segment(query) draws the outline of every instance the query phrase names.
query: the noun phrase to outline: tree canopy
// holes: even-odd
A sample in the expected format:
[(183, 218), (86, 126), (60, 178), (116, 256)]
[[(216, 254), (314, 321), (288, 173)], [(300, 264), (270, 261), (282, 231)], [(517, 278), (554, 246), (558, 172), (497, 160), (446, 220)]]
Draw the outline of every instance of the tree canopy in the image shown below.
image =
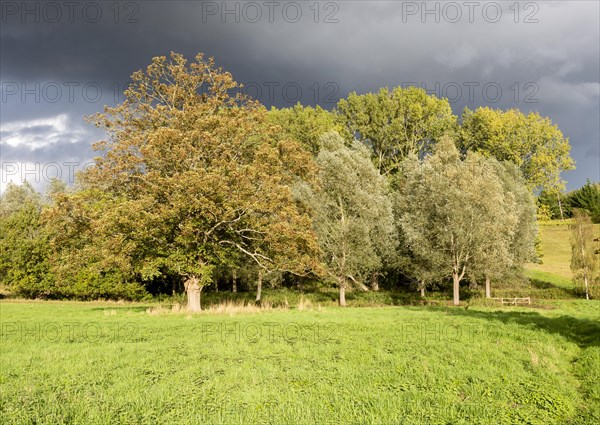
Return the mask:
[(428, 95), (424, 89), (413, 87), (403, 88), (397, 87), (390, 91), (383, 87), (379, 92), (359, 95), (354, 92), (338, 103), (337, 109), (351, 139), (355, 138), (369, 147), (374, 162), (379, 172), (385, 175), (397, 172), (401, 161), (409, 154), (428, 151), (430, 145), (444, 135), (454, 132), (457, 121), (447, 100)]
[[(345, 305), (346, 288), (379, 290), (379, 277), (383, 287), (396, 290), (415, 285), (424, 293), (425, 286), (442, 287), (452, 278), (454, 304), (460, 303), (459, 290), (463, 279), (486, 282), (486, 295), (490, 297), (492, 280), (499, 282), (531, 260), (538, 241), (534, 193), (538, 195), (538, 215), (568, 217), (576, 210), (586, 210), (596, 221), (600, 207), (599, 184), (590, 183), (564, 196), (561, 172), (573, 168), (569, 142), (550, 119), (516, 110), (466, 109), (459, 124), (446, 99), (439, 99), (418, 88), (385, 88), (376, 93), (351, 94), (332, 111), (305, 106), (270, 110), (241, 93), (233, 77), (200, 54), (190, 61), (173, 52), (169, 57), (155, 57), (147, 67), (134, 73), (123, 102), (87, 118), (106, 132), (106, 139), (93, 145), (98, 153), (93, 165), (79, 174), (73, 188), (54, 180), (45, 198), (29, 185), (9, 185), (0, 198), (0, 280), (19, 294), (33, 297), (94, 299), (99, 298), (139, 299), (145, 296), (186, 291), (189, 310), (199, 311), (201, 291), (208, 286), (245, 290), (257, 288), (256, 302), (261, 302), (263, 280), (286, 285), (338, 285), (340, 305)], [(580, 270), (580, 262), (574, 257), (574, 267)]]
[[(200, 55), (189, 65), (182, 55), (172, 53), (170, 58), (156, 57), (145, 71), (134, 72), (124, 103), (89, 118), (98, 126), (107, 130), (110, 139), (95, 146), (105, 153), (82, 175), (82, 197), (102, 213), (92, 218), (94, 249), (102, 257), (108, 256), (122, 268), (145, 278), (152, 278), (166, 272), (178, 274), (196, 294), (212, 280), (212, 270), (232, 252), (239, 252), (249, 257), (261, 267), (272, 267), (276, 260), (286, 256), (285, 268), (302, 273), (312, 268), (312, 252), (316, 247), (309, 216), (299, 210), (292, 197), (291, 186), (297, 178), (310, 178), (311, 166), (310, 156), (297, 142), (281, 137), (267, 119), (267, 111), (259, 104), (240, 95), (230, 96), (230, 92), (237, 87), (231, 76)], [(199, 309), (199, 301), (190, 308)]]
[(315, 156), (318, 154), (321, 146), (320, 137), (327, 132), (334, 131), (343, 132), (344, 129), (335, 114), (324, 109), (319, 106), (313, 108), (309, 106), (303, 106), (298, 103), (293, 107), (280, 109), (272, 108), (269, 112), (269, 120), (273, 123), (278, 126), (279, 130), (288, 137), (299, 142), (302, 146)]
[(548, 118), (542, 117), (536, 112), (524, 113), (516, 109), (512, 109), (505, 111), (498, 110), (487, 107), (480, 107), (473, 111), (465, 108), (462, 117), (458, 142), (459, 146), (466, 151), (478, 152), (484, 155), (494, 157), (501, 161), (511, 161), (520, 168), (531, 190), (538, 193), (543, 189), (550, 191), (563, 191), (564, 183), (561, 176), (562, 172), (574, 169), (574, 162), (570, 155), (570, 145), (568, 139), (564, 137), (558, 126)]
[(321, 136), (321, 149), (316, 161), (319, 168), (318, 175), (318, 190), (309, 197), (315, 208), (314, 223), (326, 270), (330, 278), (337, 282), (340, 292), (340, 305), (345, 306), (345, 289), (351, 284), (360, 284), (370, 272), (380, 269), (382, 265), (382, 252), (395, 250), (395, 233), (391, 200), (386, 179), (380, 175), (371, 162), (369, 151), (362, 145), (355, 141), (351, 146), (346, 146), (343, 139), (335, 131)]

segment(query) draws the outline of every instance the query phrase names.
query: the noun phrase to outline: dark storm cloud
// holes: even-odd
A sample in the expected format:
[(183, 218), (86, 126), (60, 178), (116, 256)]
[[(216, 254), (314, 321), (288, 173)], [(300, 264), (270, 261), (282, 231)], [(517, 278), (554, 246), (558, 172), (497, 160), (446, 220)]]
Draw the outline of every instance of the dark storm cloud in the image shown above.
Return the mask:
[(8, 129), (2, 131), (1, 136), (2, 143), (0, 152), (2, 157), (1, 167), (2, 171), (1, 181), (3, 189), (9, 181), (17, 182), (26, 180), (39, 190), (44, 190), (52, 178), (59, 178), (69, 183), (73, 183), (75, 174), (90, 164), (94, 155), (90, 145), (90, 136), (100, 136), (85, 130), (69, 120), (68, 115), (64, 114), (53, 118), (46, 118), (38, 120), (46, 124), (31, 124), (31, 121), (17, 121), (5, 125)]
[[(599, 11), (598, 2), (524, 2), (516, 12), (513, 2), (478, 2), (471, 11), (465, 2), (437, 3), (377, 1), (320, 2), (316, 9), (313, 2), (277, 2), (271, 12), (264, 2), (172, 2), (154, 1), (121, 3), (116, 16), (113, 2), (98, 2), (103, 15), (96, 23), (92, 7), (84, 14), (80, 5), (71, 18), (64, 11), (58, 23), (48, 22), (52, 12), (39, 10), (40, 23), (34, 22), (35, 15), (22, 16), (21, 11), (3, 10), (1, 35), (2, 125), (2, 156), (5, 152), (4, 127), (12, 122), (67, 115), (69, 124), (76, 127), (80, 141), (69, 146), (76, 150), (99, 137), (81, 124), (81, 117), (118, 100), (114, 93), (122, 88), (132, 72), (147, 65), (151, 57), (177, 51), (189, 57), (200, 51), (216, 58), (217, 62), (245, 84), (247, 91), (267, 105), (290, 106), (297, 101), (330, 108), (350, 91), (364, 92), (411, 83), (424, 86), (431, 93), (449, 98), (456, 114), (466, 106), (489, 105), (501, 109), (517, 107), (525, 111), (534, 110), (552, 118), (570, 139), (579, 170), (565, 174), (571, 188), (584, 184), (586, 178), (600, 179), (598, 164), (600, 82), (599, 77)], [(53, 149), (59, 157), (68, 144), (53, 143), (33, 151), (44, 157)], [(26, 146), (40, 144), (40, 134), (27, 134), (31, 129), (19, 133)], [(22, 94), (39, 82), (40, 97)], [(61, 98), (53, 103), (54, 85), (62, 87)], [(96, 100), (94, 87), (101, 87), (101, 96)], [(496, 4), (502, 6), (499, 18)]]

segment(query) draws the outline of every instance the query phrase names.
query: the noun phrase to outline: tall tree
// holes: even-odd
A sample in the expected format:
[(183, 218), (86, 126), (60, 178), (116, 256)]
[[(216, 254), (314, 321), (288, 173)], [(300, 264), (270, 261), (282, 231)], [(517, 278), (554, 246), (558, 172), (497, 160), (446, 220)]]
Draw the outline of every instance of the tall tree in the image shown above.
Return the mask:
[[(292, 196), (291, 185), (298, 179), (309, 176), (312, 169), (311, 157), (293, 140), (279, 137), (279, 129), (268, 122), (266, 110), (260, 104), (241, 95), (230, 95), (238, 86), (230, 74), (215, 66), (213, 59), (206, 59), (199, 53), (191, 64), (180, 54), (172, 53), (170, 58), (156, 57), (146, 69), (134, 73), (122, 104), (90, 117), (91, 121), (108, 132), (109, 140), (96, 144), (95, 148), (105, 152), (82, 176), (81, 184), (85, 189), (80, 196), (90, 195), (85, 202), (103, 211), (92, 219), (96, 252), (119, 258), (121, 268), (129, 269), (147, 279), (169, 272), (182, 276), (188, 297), (188, 310), (200, 310), (201, 289), (212, 282), (213, 269), (235, 251), (247, 256), (261, 267), (270, 266), (286, 252), (291, 258), (286, 265), (298, 270), (304, 270), (311, 265), (304, 261), (317, 247), (309, 216), (299, 210)], [(304, 252), (304, 257), (293, 257), (294, 252)]]
[(547, 190), (543, 189), (539, 194), (536, 200), (538, 209), (538, 213), (542, 218), (549, 219), (562, 219), (572, 216), (572, 209), (570, 203), (570, 199), (569, 195), (564, 195), (560, 190), (558, 191), (554, 189)]
[(482, 278), (485, 282), (485, 294), (487, 298), (491, 298), (491, 281), (507, 276), (511, 271), (520, 271), (524, 264), (535, 259), (535, 245), (538, 229), (536, 215), (536, 209), (532, 194), (525, 182), (518, 167), (510, 162), (499, 162), (493, 159), (484, 159), (486, 163), (493, 168), (503, 187), (504, 202), (502, 205), (505, 209), (500, 220), (496, 222), (490, 230), (489, 236), (473, 260), (471, 278), (476, 279)]
[(298, 103), (294, 107), (278, 109), (274, 107), (269, 111), (269, 121), (278, 126), (281, 130), (282, 134), (301, 143), (305, 148), (315, 156), (319, 153), (320, 145), (320, 136), (331, 131), (343, 132), (344, 128), (335, 114), (324, 109), (319, 106), (313, 108), (309, 106), (303, 106)]
[(571, 269), (573, 273), (573, 280), (576, 285), (583, 287), (585, 293), (586, 299), (590, 299), (590, 294), (596, 295), (597, 290), (598, 276), (600, 273), (600, 243), (598, 243), (599, 238), (594, 239), (593, 228), (590, 216), (584, 211), (576, 209), (574, 212), (573, 221), (571, 225)]
[(397, 87), (390, 91), (384, 87), (377, 93), (368, 93), (360, 96), (354, 92), (345, 99), (340, 100), (337, 107), (340, 118), (347, 128), (349, 140), (355, 138), (366, 145), (371, 149), (373, 161), (381, 174), (392, 174), (398, 171), (400, 162), (409, 154), (427, 151), (432, 143), (445, 134), (451, 134), (455, 129), (457, 118), (453, 115), (450, 105), (446, 99), (439, 99), (432, 95), (428, 95), (424, 89), (413, 87), (403, 88)]
[(371, 162), (369, 151), (356, 141), (350, 146), (346, 146), (341, 136), (335, 131), (322, 136), (321, 141), (322, 145), (317, 160), (319, 190), (308, 194), (316, 212), (314, 222), (319, 244), (321, 248), (326, 271), (330, 278), (337, 282), (339, 289), (339, 306), (346, 306), (345, 291), (352, 283), (362, 288), (365, 286), (362, 282), (370, 273), (381, 268), (382, 258), (378, 246), (394, 246), (395, 233), (392, 208), (387, 181), (380, 175)]
[[(494, 234), (496, 224), (502, 222), (508, 209), (503, 187), (494, 167), (478, 154), (469, 154), (463, 161), (451, 138), (445, 137), (436, 144), (435, 152), (421, 160), (414, 154), (409, 156), (403, 163), (404, 176), (399, 176), (398, 192), (401, 217), (400, 224), (410, 250), (419, 257), (426, 258), (434, 252), (441, 272), (453, 279), (453, 303), (459, 306), (460, 300), (459, 294), (460, 282), (478, 257), (480, 262), (487, 258), (480, 253), (487, 244), (496, 243), (502, 235), (498, 232)], [(506, 241), (501, 249), (506, 250)]]
[(51, 295), (51, 288), (53, 280), (49, 267), (48, 259), (50, 252), (50, 247), (47, 234), (40, 220), (43, 204), (42, 196), (27, 182), (20, 185), (9, 183), (4, 193), (0, 198), (0, 281), (20, 295), (28, 297), (45, 297)]
[(574, 169), (574, 162), (570, 155), (570, 145), (568, 139), (564, 137), (559, 128), (548, 118), (541, 117), (538, 113), (532, 112), (526, 115), (517, 109), (504, 111), (492, 109), (488, 107), (481, 107), (473, 111), (466, 108), (463, 113), (458, 143), (460, 148), (480, 153), (487, 156), (492, 156), (501, 161), (510, 161), (519, 166), (531, 190), (538, 193), (543, 189), (553, 194), (560, 202), (560, 194), (564, 189), (564, 182), (561, 177), (561, 172)]
[(569, 207), (581, 209), (587, 211), (591, 218), (593, 223), (600, 223), (600, 183), (593, 183), (588, 179), (585, 185), (580, 188), (569, 193), (568, 198)]

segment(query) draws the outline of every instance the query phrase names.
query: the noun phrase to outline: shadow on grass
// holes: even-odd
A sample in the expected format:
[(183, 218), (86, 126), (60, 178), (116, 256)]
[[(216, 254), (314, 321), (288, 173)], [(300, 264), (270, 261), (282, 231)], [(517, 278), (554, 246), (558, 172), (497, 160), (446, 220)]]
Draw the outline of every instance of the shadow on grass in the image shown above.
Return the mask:
[(529, 278), (529, 281), (532, 287), (538, 289), (543, 290), (547, 290), (551, 292), (555, 295), (561, 295), (568, 298), (570, 297), (577, 298), (581, 296), (581, 291), (576, 288), (567, 288), (560, 286), (547, 281), (535, 278)]
[(473, 318), (489, 320), (491, 322), (499, 322), (508, 324), (513, 323), (527, 327), (534, 327), (550, 334), (557, 334), (577, 344), (582, 348), (592, 347), (596, 347), (600, 346), (600, 320), (595, 320), (575, 318), (571, 316), (549, 317), (543, 316), (536, 312), (514, 312), (498, 311), (490, 312), (467, 310), (463, 308), (456, 308), (452, 309), (448, 309), (448, 314)]

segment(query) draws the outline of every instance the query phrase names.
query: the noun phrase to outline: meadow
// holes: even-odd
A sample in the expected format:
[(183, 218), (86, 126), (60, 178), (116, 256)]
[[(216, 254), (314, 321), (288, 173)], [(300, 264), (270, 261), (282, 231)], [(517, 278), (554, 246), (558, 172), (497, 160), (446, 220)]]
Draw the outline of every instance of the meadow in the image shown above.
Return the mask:
[(241, 303), (253, 294), (236, 294), (237, 302), (226, 305), (208, 297), (205, 311), (195, 314), (172, 310), (171, 303), (72, 302), (0, 300), (1, 343), (0, 394), (0, 422), (23, 424), (44, 423), (97, 424), (129, 423), (278, 424), (588, 424), (600, 422), (600, 302), (577, 299), (568, 279), (551, 271), (564, 256), (547, 255), (550, 260), (528, 272), (531, 281), (519, 291), (535, 293), (532, 307), (498, 307), (473, 295), (461, 307), (450, 307), (440, 294), (429, 294), (425, 305), (407, 305), (413, 300), (388, 292), (349, 295), (349, 308), (335, 307), (335, 292), (300, 296), (290, 291), (266, 291), (263, 299), (282, 301), (263, 309)]
[[(541, 246), (543, 253), (543, 260), (541, 264), (533, 264), (527, 265), (529, 269), (560, 277), (570, 282), (572, 275), (570, 268), (571, 247), (569, 242), (570, 232), (568, 224), (571, 220), (565, 220), (565, 222), (560, 222), (562, 221), (542, 223), (540, 227), (541, 241)], [(595, 235), (600, 235), (600, 225), (594, 225)], [(552, 278), (551, 275), (546, 277)]]

